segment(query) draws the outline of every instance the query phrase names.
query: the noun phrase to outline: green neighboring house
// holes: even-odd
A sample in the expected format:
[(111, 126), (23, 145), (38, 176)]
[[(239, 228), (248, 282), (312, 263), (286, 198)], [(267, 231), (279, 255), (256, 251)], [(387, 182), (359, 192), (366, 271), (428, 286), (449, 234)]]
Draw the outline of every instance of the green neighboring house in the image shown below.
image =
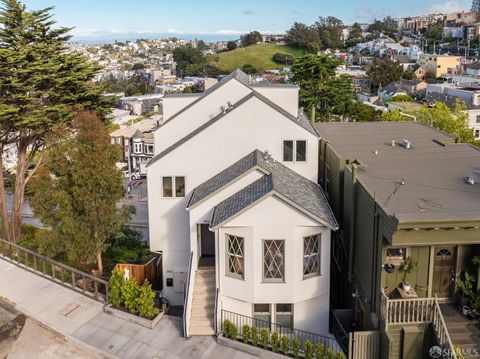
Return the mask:
[[(319, 123), (315, 126), (321, 137), (319, 164), (319, 179), (341, 229), (332, 235), (331, 304), (334, 314), (332, 318), (332, 330), (347, 348), (347, 332), (378, 331), (378, 358), (430, 358), (428, 351), (434, 344), (449, 350), (454, 344), (467, 349), (480, 348), (480, 331), (468, 323), (454, 305), (459, 301), (455, 280), (466, 271), (475, 276), (474, 288), (478, 297), (479, 285), (478, 269), (471, 262), (474, 256), (480, 254), (480, 183), (470, 184), (466, 180), (480, 170), (480, 150), (472, 145), (456, 143), (454, 139), (442, 132), (415, 122), (371, 122), (367, 123)], [(406, 277), (412, 288), (408, 292), (402, 289), (403, 273), (401, 267), (407, 257), (418, 263)]]

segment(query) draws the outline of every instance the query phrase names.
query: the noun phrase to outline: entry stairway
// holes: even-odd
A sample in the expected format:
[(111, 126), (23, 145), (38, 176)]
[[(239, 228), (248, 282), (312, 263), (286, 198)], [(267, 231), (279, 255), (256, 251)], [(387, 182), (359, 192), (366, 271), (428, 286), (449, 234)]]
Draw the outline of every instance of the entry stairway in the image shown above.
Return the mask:
[(197, 269), (195, 277), (193, 296), (191, 311), (190, 329), (189, 332), (191, 336), (214, 335), (214, 320), (215, 298), (215, 292), (216, 288), (215, 283), (215, 266), (202, 266)]
[(444, 304), (440, 305), (444, 320), (453, 345), (458, 347), (464, 355), (464, 359), (477, 358), (480, 356), (480, 330), (479, 321), (469, 320), (452, 304)]

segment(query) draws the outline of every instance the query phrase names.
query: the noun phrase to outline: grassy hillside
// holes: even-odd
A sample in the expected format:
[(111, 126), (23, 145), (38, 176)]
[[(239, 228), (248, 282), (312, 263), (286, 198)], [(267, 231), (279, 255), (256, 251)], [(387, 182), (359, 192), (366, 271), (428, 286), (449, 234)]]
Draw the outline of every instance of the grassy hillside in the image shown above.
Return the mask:
[(298, 56), (302, 55), (303, 51), (285, 46), (281, 46), (272, 44), (260, 44), (256, 45), (252, 45), (244, 48), (238, 48), (232, 51), (222, 53), (209, 57), (209, 62), (217, 66), (221, 70), (227, 73), (231, 72), (238, 68), (242, 68), (246, 64), (250, 64), (256, 68), (259, 72), (263, 72), (264, 70), (282, 67), (284, 65), (276, 63), (272, 59), (273, 55), (278, 52)]

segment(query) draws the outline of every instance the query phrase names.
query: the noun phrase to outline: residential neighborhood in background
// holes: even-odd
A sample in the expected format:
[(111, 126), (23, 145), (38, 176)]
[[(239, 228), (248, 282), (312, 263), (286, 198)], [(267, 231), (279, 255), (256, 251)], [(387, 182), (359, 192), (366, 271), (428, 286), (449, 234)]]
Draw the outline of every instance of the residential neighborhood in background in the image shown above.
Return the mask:
[[(92, 357), (151, 358), (162, 357), (352, 359), (470, 359), (480, 357), (480, 0), (472, 0), (471, 9), (402, 17), (393, 16), (346, 24), (341, 19), (323, 14), (312, 24), (295, 21), (287, 31), (245, 31), (207, 40), (207, 33), (177, 35), (174, 29), (159, 38), (118, 39), (110, 41), (76, 41), (52, 30), (48, 15), (52, 9), (30, 12), (16, 0), (1, 0), (0, 28), (0, 59), (15, 59), (22, 67), (0, 60), (0, 136), (3, 191), (0, 195), (3, 237), (0, 241), (0, 334), (0, 355), (16, 352), (29, 333), (21, 312), (92, 353)], [(35, 26), (22, 26), (29, 19), (35, 19)], [(252, 17), (254, 10), (244, 10), (243, 15)], [(301, 13), (291, 12), (292, 18), (302, 18)], [(449, 3), (441, 8), (458, 8)]]

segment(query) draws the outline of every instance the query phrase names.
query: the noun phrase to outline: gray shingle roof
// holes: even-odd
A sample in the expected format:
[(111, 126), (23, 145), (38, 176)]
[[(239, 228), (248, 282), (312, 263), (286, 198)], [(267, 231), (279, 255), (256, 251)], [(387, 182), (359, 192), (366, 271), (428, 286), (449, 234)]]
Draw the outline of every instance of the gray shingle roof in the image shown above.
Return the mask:
[(247, 172), (256, 168), (263, 171), (267, 174), (246, 187), (218, 204), (215, 208), (211, 223), (211, 227), (217, 226), (240, 212), (264, 196), (275, 193), (283, 196), (300, 209), (320, 220), (333, 229), (339, 228), (322, 190), (318, 185), (278, 162), (265, 160), (263, 153), (256, 150), (238, 161), (231, 166), (197, 187), (190, 198), (188, 206), (193, 206), (210, 196), (220, 189), (237, 179)]

